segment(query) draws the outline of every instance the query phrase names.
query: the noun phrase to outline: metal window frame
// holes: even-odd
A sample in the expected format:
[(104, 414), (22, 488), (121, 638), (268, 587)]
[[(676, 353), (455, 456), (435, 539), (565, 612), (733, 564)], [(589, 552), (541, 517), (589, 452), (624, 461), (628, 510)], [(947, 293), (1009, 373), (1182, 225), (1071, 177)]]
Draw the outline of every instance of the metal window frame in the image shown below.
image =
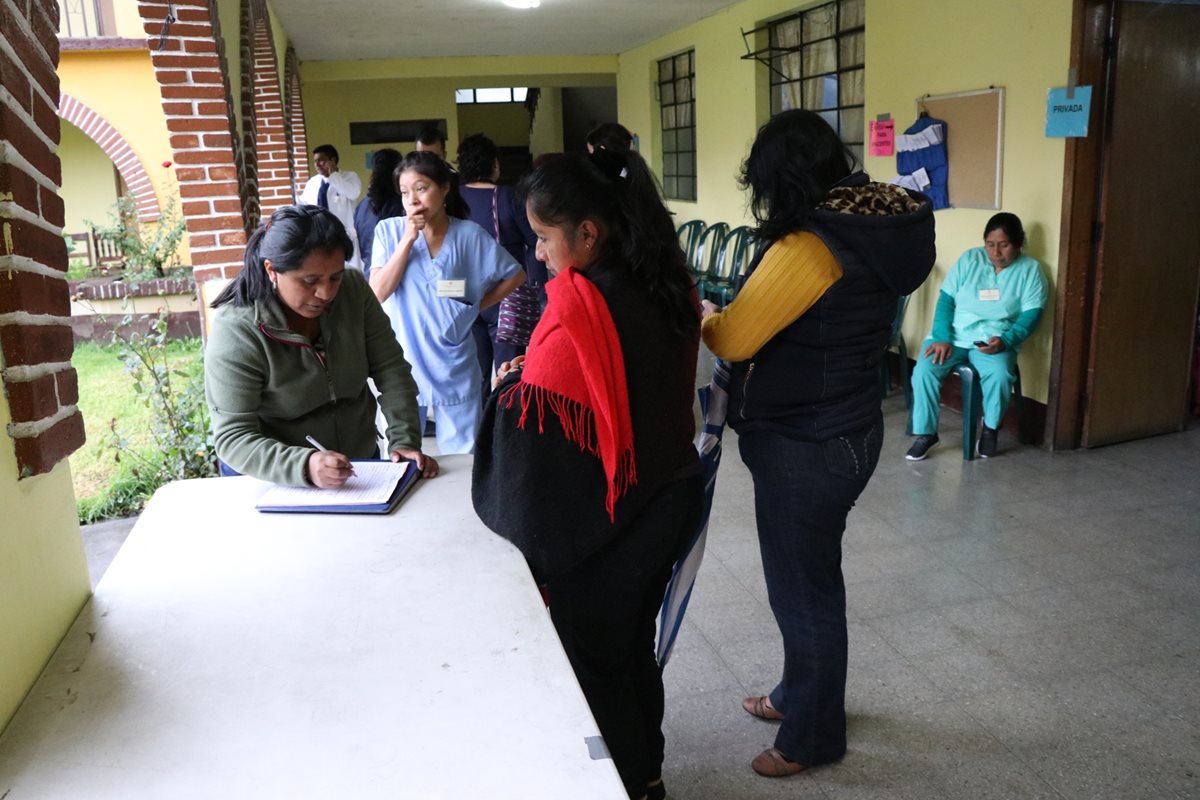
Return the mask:
[[(667, 199), (695, 202), (698, 196), (698, 169), (695, 131), (696, 127), (695, 78), (696, 72), (695, 49), (691, 48), (656, 61), (656, 81), (660, 110), (659, 114), (661, 130), (664, 135), (669, 131), (691, 131), (691, 147), (686, 149), (676, 147), (670, 150), (666, 149), (665, 140), (662, 148), (664, 193)], [(678, 102), (678, 92), (673, 93), (677, 101), (670, 103), (663, 103), (663, 87), (670, 85), (677, 90), (679, 82), (688, 79), (690, 88), (688, 101)], [(666, 126), (666, 111), (670, 108), (677, 108), (690, 105), (690, 123), (686, 125), (675, 125), (670, 127)], [(678, 178), (691, 179), (692, 196), (682, 196), (678, 191)], [(688, 57), (689, 72), (681, 75), (676, 72), (676, 59), (685, 53)], [(680, 155), (691, 155), (692, 172), (681, 172), (678, 168)], [(676, 168), (669, 173), (666, 166), (666, 155), (676, 156)], [(675, 179), (676, 190), (674, 194), (665, 192), (668, 177)], [(663, 63), (670, 63), (671, 75), (669, 79), (663, 80)]]
[[(847, 145), (864, 146), (865, 133), (860, 130), (854, 139), (848, 139), (841, 129), (841, 115), (844, 110), (862, 109), (865, 116), (865, 103), (842, 105), (841, 100), (841, 75), (865, 69), (865, 61), (851, 65), (843, 65), (841, 59), (841, 40), (855, 34), (865, 34), (865, 24), (842, 30), (842, 9), (844, 0), (831, 0), (767, 22), (749, 31), (743, 31), (743, 38), (748, 42), (753, 35), (765, 32), (767, 36), (767, 47), (751, 51), (747, 43), (747, 53), (740, 58), (744, 60), (755, 60), (765, 65), (770, 72), (769, 91), (772, 116), (783, 109), (776, 109), (777, 87), (793, 84), (802, 84), (806, 81), (829, 76), (838, 76), (837, 103), (833, 106), (809, 109), (815, 112), (838, 112), (838, 134)], [(800, 52), (807, 48), (825, 41), (834, 41), (835, 66), (833, 70), (805, 74), (802, 56), (799, 63), (800, 73), (796, 78), (779, 70), (775, 63), (784, 55)], [(804, 34), (805, 21), (812, 15), (830, 7), (834, 8), (834, 34), (805, 41)], [(779, 26), (796, 21), (800, 26), (799, 44), (791, 47), (781, 47), (773, 45), (775, 31)], [(800, 95), (803, 99), (803, 88)]]

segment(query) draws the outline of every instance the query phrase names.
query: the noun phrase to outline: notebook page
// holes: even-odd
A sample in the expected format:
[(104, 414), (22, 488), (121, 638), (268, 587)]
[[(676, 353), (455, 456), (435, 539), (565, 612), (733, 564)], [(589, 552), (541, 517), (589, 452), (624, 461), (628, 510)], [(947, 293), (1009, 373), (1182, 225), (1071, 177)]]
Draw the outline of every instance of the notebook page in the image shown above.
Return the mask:
[(259, 498), (257, 507), (288, 507), (355, 506), (386, 504), (409, 467), (411, 462), (390, 462), (354, 461), (354, 473), (343, 486), (337, 489), (324, 489), (309, 487), (274, 486)]

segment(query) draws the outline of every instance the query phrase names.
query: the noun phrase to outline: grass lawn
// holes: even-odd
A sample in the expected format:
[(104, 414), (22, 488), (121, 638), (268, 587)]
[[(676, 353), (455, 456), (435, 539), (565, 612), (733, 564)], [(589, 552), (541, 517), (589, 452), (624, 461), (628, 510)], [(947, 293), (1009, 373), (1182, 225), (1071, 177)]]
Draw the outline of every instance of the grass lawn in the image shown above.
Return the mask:
[[(133, 378), (126, 370), (119, 356), (119, 348), (113, 345), (99, 346), (93, 343), (81, 343), (76, 346), (72, 361), (79, 378), (79, 405), (85, 421), (86, 444), (69, 458), (77, 501), (85, 501), (110, 489), (121, 471), (121, 465), (115, 461), (115, 452), (106, 446), (114, 422), (132, 449), (145, 452), (154, 449), (151, 433), (152, 413), (135, 391)], [(173, 366), (183, 366), (200, 358), (201, 349), (200, 340), (179, 340), (168, 345)]]

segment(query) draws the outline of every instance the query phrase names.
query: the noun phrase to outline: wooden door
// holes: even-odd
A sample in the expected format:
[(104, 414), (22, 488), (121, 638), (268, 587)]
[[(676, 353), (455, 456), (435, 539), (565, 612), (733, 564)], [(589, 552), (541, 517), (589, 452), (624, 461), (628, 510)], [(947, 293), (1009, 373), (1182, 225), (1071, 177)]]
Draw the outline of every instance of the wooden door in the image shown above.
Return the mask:
[(1178, 430), (1185, 424), (1190, 362), (1200, 287), (1200, 116), (1200, 5), (1146, 2), (1115, 3), (1115, 49), (1111, 63), (1110, 106), (1100, 207), (1096, 283), (1082, 440), (1089, 447)]

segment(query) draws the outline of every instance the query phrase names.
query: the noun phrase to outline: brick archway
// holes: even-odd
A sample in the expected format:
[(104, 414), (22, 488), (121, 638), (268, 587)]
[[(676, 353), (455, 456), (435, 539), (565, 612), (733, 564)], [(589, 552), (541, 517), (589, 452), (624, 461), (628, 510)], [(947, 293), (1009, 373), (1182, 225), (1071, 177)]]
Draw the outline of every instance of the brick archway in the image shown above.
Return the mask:
[(298, 60), (294, 49), (289, 45), (286, 52), (284, 89), (285, 93), (285, 128), (295, 185), (303, 186), (310, 178), (305, 119)]
[(260, 2), (261, 11), (255, 15), (253, 27), (253, 86), (255, 129), (255, 144), (259, 203), (262, 214), (268, 215), (278, 208), (295, 203), (295, 180), (290, 158), (277, 56), (265, 4)]
[(161, 217), (161, 208), (151, 180), (140, 160), (124, 137), (105, 119), (84, 103), (66, 94), (61, 94), (59, 104), (58, 113), (61, 119), (77, 127), (98, 145), (114, 164), (134, 198), (139, 221), (152, 221)]

